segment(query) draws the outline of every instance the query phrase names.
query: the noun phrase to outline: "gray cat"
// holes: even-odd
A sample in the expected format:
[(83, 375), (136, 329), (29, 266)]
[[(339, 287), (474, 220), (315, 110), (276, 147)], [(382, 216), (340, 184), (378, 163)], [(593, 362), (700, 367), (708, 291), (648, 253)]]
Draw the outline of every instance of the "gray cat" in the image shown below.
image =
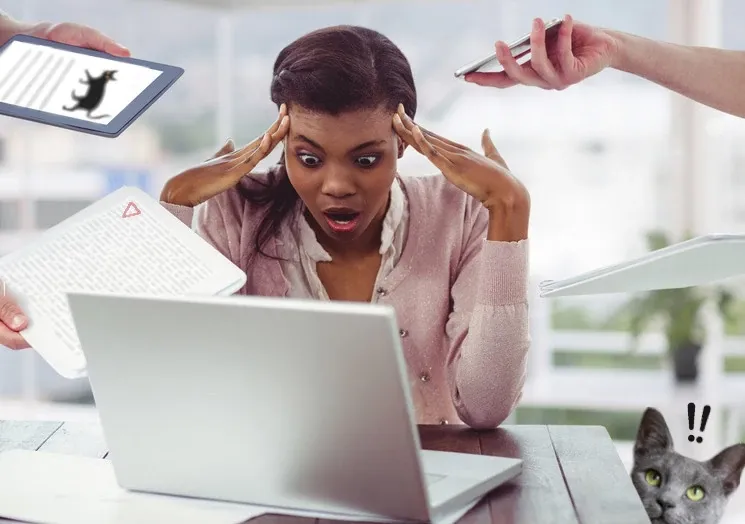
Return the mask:
[(653, 524), (717, 524), (723, 515), (729, 497), (739, 486), (741, 473), (745, 464), (745, 444), (736, 444), (725, 449), (708, 461), (700, 462), (676, 453), (670, 432), (662, 414), (653, 408), (647, 408), (640, 423), (634, 448), (634, 463), (631, 474), (632, 481)]

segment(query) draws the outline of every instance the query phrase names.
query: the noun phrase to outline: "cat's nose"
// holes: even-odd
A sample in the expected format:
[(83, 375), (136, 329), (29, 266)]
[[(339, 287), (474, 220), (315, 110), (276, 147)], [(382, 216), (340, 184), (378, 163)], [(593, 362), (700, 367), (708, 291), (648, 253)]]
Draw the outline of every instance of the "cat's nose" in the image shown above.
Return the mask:
[(674, 507), (676, 505), (675, 504), (672, 500), (664, 498), (659, 498), (658, 497), (657, 502), (663, 510), (663, 511)]

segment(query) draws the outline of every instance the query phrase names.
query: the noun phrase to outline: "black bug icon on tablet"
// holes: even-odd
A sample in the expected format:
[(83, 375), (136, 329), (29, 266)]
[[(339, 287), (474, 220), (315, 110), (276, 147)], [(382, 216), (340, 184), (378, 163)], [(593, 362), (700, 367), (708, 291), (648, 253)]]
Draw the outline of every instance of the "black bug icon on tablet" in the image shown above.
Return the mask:
[(77, 95), (74, 88), (72, 92), (72, 98), (75, 104), (71, 107), (63, 106), (64, 111), (72, 111), (83, 110), (87, 112), (87, 116), (92, 119), (107, 118), (110, 115), (103, 115), (93, 116), (92, 112), (100, 106), (106, 92), (107, 84), (111, 81), (116, 81), (115, 75), (117, 70), (105, 70), (97, 77), (93, 77), (87, 68), (85, 71), (86, 78), (79, 81), (88, 86), (87, 92), (83, 95)]

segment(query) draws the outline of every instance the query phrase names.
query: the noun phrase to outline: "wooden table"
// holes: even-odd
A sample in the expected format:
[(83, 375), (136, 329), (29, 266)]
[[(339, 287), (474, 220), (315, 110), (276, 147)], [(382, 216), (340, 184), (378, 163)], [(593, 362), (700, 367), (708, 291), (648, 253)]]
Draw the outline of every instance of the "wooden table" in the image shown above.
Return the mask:
[[(522, 474), (512, 482), (497, 489), (459, 521), (463, 524), (649, 524), (649, 520), (610, 438), (605, 428), (594, 426), (556, 426), (534, 425), (505, 426), (494, 431), (478, 432), (460, 426), (419, 426), (423, 447), (428, 449), (522, 458), (524, 462)], [(107, 449), (100, 426), (96, 423), (80, 423), (0, 421), (0, 452), (11, 449), (39, 450), (102, 458), (106, 459)], [(311, 519), (266, 515), (252, 520), (251, 524), (334, 524), (330, 522), (314, 523)]]

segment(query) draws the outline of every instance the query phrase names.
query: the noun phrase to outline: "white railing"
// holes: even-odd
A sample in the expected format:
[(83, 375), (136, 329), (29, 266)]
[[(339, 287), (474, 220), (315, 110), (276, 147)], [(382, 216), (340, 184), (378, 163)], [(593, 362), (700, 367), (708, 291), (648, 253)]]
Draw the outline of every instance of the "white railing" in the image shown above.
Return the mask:
[(686, 406), (691, 401), (698, 405), (709, 404), (712, 408), (706, 432), (705, 446), (688, 446), (688, 441), (680, 442), (680, 450), (690, 456), (704, 457), (720, 449), (724, 444), (739, 440), (739, 414), (745, 407), (745, 373), (724, 373), (724, 357), (745, 356), (745, 336), (725, 336), (721, 319), (713, 307), (704, 308), (702, 317), (706, 338), (699, 359), (699, 380), (691, 385), (675, 383), (668, 359), (661, 359), (663, 369), (642, 369), (565, 366), (554, 366), (554, 354), (558, 351), (571, 354), (594, 354), (662, 356), (667, 352), (667, 343), (662, 333), (645, 333), (636, 342), (628, 332), (603, 331), (557, 330), (552, 328), (551, 306), (554, 300), (540, 298), (535, 293), (531, 298), (531, 333), (533, 340), (530, 351), (528, 377), (520, 406), (633, 412), (641, 413), (646, 407), (654, 407), (663, 412), (674, 434), (688, 434)]

